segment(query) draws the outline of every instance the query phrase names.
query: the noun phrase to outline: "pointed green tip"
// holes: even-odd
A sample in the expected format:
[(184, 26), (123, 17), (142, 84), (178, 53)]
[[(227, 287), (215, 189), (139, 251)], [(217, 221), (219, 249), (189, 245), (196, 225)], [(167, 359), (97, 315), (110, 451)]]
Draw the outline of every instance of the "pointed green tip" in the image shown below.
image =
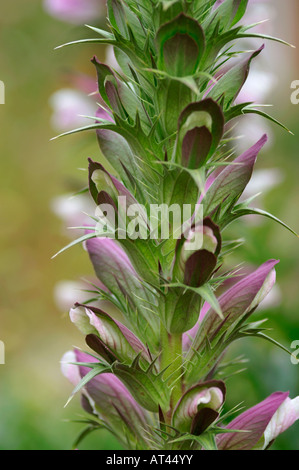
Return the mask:
[(220, 318), (222, 320), (224, 320), (224, 316), (221, 310), (220, 309), (216, 309), (218, 310), (215, 310), (217, 314)]
[(295, 363), (299, 364), (299, 360), (297, 356), (293, 353), (289, 352), (291, 353), (289, 353), (291, 357), (295, 364), (297, 364)]
[(74, 395), (71, 395), (68, 399), (64, 406), (65, 409), (69, 404), (73, 398)]
[(66, 247), (60, 250), (51, 257), (51, 259), (54, 259), (66, 249)]

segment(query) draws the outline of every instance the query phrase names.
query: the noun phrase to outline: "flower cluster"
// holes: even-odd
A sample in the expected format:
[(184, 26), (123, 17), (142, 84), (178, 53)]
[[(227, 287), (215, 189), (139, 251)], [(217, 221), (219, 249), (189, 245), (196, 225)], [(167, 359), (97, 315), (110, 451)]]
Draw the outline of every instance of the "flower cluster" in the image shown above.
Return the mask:
[[(251, 62), (263, 52), (263, 44), (255, 51), (238, 52), (234, 45), (246, 38), (263, 38), (263, 33), (251, 33), (251, 27), (242, 24), (248, 0), (107, 0), (109, 31), (92, 28), (97, 37), (79, 42), (113, 45), (119, 69), (101, 63), (95, 56), (92, 60), (97, 74), (98, 90), (102, 103), (92, 125), (74, 131), (95, 130), (101, 151), (112, 169), (112, 173), (99, 163), (89, 160), (89, 192), (95, 204), (95, 213), (78, 242), (84, 243), (98, 280), (90, 288), (91, 300), (75, 304), (70, 313), (71, 320), (84, 335), (89, 352), (76, 349), (63, 358), (63, 370), (74, 386), (73, 394), (81, 392), (83, 409), (90, 414), (89, 430), (105, 428), (111, 431), (127, 449), (267, 449), (274, 439), (299, 417), (298, 398), (291, 400), (286, 392), (277, 392), (232, 420), (232, 413), (223, 413), (226, 396), (225, 380), (219, 378), (221, 362), (229, 346), (237, 340), (253, 336), (264, 338), (262, 321), (251, 322), (252, 314), (274, 285), (277, 260), (268, 260), (254, 271), (242, 276), (219, 296), (218, 291), (237, 273), (225, 271), (225, 257), (237, 247), (236, 242), (225, 238), (224, 229), (238, 218), (252, 214), (273, 216), (250, 206), (250, 200), (239, 201), (251, 178), (256, 160), (267, 141), (266, 134), (240, 155), (236, 155), (231, 124), (247, 114), (257, 114), (272, 119), (249, 102), (238, 100), (249, 73)], [(173, 231), (174, 219), (167, 218), (169, 237), (160, 237), (164, 206), (183, 209), (186, 205), (192, 208), (191, 217), (185, 217)], [(148, 216), (153, 206), (162, 210), (162, 216), (155, 230), (148, 226)], [(103, 206), (112, 208), (106, 212), (104, 225), (96, 209)], [(142, 236), (144, 226), (152, 236)], [(124, 236), (130, 223), (131, 237)], [(101, 306), (104, 299), (108, 308)], [(201, 244), (194, 243), (198, 236)]]

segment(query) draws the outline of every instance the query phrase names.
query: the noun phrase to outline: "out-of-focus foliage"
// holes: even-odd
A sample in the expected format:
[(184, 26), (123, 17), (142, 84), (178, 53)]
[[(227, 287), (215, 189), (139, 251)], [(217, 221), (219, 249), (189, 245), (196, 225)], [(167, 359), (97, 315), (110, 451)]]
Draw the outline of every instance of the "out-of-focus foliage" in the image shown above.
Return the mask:
[[(86, 256), (79, 246), (51, 261), (51, 257), (67, 240), (62, 223), (51, 211), (51, 200), (61, 193), (78, 191), (85, 183), (86, 175), (76, 168), (86, 167), (87, 156), (99, 160), (97, 144), (93, 135), (87, 134), (49, 143), (54, 132), (50, 127), (51, 110), (49, 104), (50, 95), (65, 84), (64, 78), (71, 64), (74, 70), (93, 75), (93, 68), (87, 59), (97, 53), (99, 58), (105, 51), (97, 46), (81, 46), (54, 52), (53, 47), (70, 40), (91, 35), (86, 30), (54, 20), (47, 15), (36, 0), (17, 0), (1, 4), (0, 54), (0, 79), (6, 84), (6, 104), (0, 106), (1, 135), (0, 186), (1, 205), (0, 260), (1, 309), (0, 314), (0, 338), (6, 345), (6, 365), (0, 365), (0, 449), (68, 449), (82, 426), (63, 421), (81, 415), (79, 403), (75, 400), (64, 410), (64, 402), (71, 389), (60, 372), (59, 361), (67, 345), (83, 347), (81, 335), (74, 329), (70, 329), (66, 311), (62, 312), (55, 303), (53, 294), (57, 281), (66, 279), (75, 280), (92, 272)], [(240, 237), (246, 232), (247, 243), (237, 251), (236, 262), (245, 260), (255, 266), (272, 257), (280, 258), (277, 279), (281, 297), (279, 305), (268, 308), (269, 326), (273, 328), (272, 336), (289, 348), (292, 341), (299, 339), (299, 297), (298, 293), (299, 259), (298, 241), (280, 226), (263, 219), (260, 224), (237, 222)], [(264, 207), (299, 231), (298, 211), (299, 193), (298, 179), (299, 163), (297, 154), (299, 133), (298, 117), (299, 107), (290, 104), (290, 84), (299, 74), (296, 52), (285, 51), (285, 46), (270, 46), (273, 55), (284, 56), (284, 73), (277, 67), (278, 81), (275, 91), (269, 100), (275, 106), (272, 114), (284, 122), (296, 135), (292, 137), (273, 126), (274, 144), (258, 163), (257, 168), (280, 168), (285, 179), (262, 199)], [(234, 345), (231, 355), (244, 354), (249, 360), (246, 371), (230, 380), (227, 407), (238, 404), (240, 395), (245, 400), (244, 405), (248, 407), (262, 400), (276, 389), (289, 390), (292, 396), (299, 395), (299, 366), (292, 365), (288, 356), (281, 351), (256, 340)], [(277, 439), (275, 447), (281, 449), (299, 449), (298, 423)], [(109, 435), (97, 433), (83, 443), (84, 448), (116, 449), (118, 445)], [(296, 37), (291, 37), (292, 29), (277, 22), (278, 28), (275, 35), (296, 43)], [(289, 1), (289, 22), (295, 16), (296, 0)]]
[[(75, 403), (64, 410), (64, 405), (71, 388), (61, 373), (59, 362), (67, 344), (81, 346), (81, 340), (75, 328), (70, 330), (66, 317), (69, 311), (61, 311), (55, 303), (54, 294), (56, 283), (60, 280), (76, 280), (83, 276), (92, 274), (82, 247), (52, 261), (52, 257), (68, 239), (64, 225), (51, 210), (52, 199), (62, 194), (75, 192), (82, 187), (86, 176), (78, 168), (85, 166), (87, 157), (98, 155), (96, 139), (91, 135), (75, 138), (70, 146), (70, 141), (49, 142), (55, 133), (50, 124), (52, 111), (49, 102), (51, 94), (68, 83), (65, 77), (70, 73), (70, 63), (74, 69), (89, 74), (93, 69), (88, 60), (88, 48), (56, 53), (53, 48), (79, 34), (85, 35), (85, 30), (57, 21), (45, 13), (40, 2), (33, 0), (17, 0), (13, 3), (1, 3), (0, 56), (0, 76), (6, 87), (6, 104), (0, 106), (1, 137), (0, 190), (1, 203), (0, 262), (1, 303), (0, 312), (0, 338), (6, 345), (6, 364), (0, 366), (0, 449), (70, 449), (81, 425), (64, 422), (82, 414)], [(97, 437), (97, 446), (109, 447), (116, 448), (117, 444), (103, 434)], [(92, 447), (92, 436), (85, 444)], [(101, 47), (97, 52), (101, 56)]]

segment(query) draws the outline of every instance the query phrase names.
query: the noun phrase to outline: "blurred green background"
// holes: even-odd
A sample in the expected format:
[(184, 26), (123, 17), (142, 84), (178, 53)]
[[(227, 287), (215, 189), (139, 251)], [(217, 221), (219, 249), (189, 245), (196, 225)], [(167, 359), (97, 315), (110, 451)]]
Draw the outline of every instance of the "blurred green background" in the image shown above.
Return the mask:
[[(0, 78), (6, 85), (6, 104), (0, 106), (1, 137), (0, 184), (1, 205), (0, 260), (0, 339), (5, 343), (6, 363), (0, 366), (0, 449), (27, 450), (70, 449), (82, 425), (67, 421), (82, 416), (77, 397), (67, 407), (63, 407), (73, 387), (61, 375), (59, 362), (64, 352), (74, 346), (83, 346), (82, 337), (68, 320), (68, 312), (60, 309), (54, 297), (55, 288), (58, 282), (66, 280), (76, 281), (93, 273), (84, 249), (78, 246), (52, 260), (52, 255), (69, 242), (64, 223), (51, 210), (53, 199), (62, 194), (76, 191), (86, 184), (86, 175), (81, 169), (86, 167), (88, 157), (99, 159), (99, 152), (94, 134), (77, 135), (49, 142), (55, 133), (51, 125), (52, 110), (48, 100), (53, 93), (66, 85), (66, 73), (73, 71), (94, 75), (89, 59), (95, 54), (101, 58), (105, 58), (105, 49), (93, 46), (78, 46), (54, 51), (54, 46), (90, 35), (86, 29), (57, 20), (45, 13), (41, 2), (36, 0), (15, 0), (1, 5), (0, 56)], [(269, 70), (276, 75), (277, 83), (268, 101), (274, 104), (272, 114), (287, 125), (296, 135), (290, 135), (276, 126), (270, 125), (273, 142), (258, 161), (257, 169), (276, 168), (282, 172), (283, 180), (262, 198), (263, 208), (273, 213), (299, 232), (299, 190), (298, 179), (299, 107), (290, 103), (290, 83), (299, 77), (298, 51), (276, 44), (267, 45)], [(299, 340), (299, 241), (279, 225), (264, 219), (258, 223), (241, 222), (234, 225), (235, 237), (246, 236), (247, 244), (238, 250), (236, 260), (241, 260), (255, 266), (270, 258), (281, 259), (277, 271), (280, 301), (257, 314), (255, 318), (267, 317), (271, 336), (289, 348), (292, 340)], [(292, 365), (289, 356), (282, 351), (259, 340), (249, 340), (235, 345), (230, 355), (245, 354), (250, 361), (245, 372), (232, 377), (228, 383), (228, 406), (234, 406), (243, 400), (245, 406), (251, 406), (277, 390), (289, 390), (292, 397), (299, 395), (299, 366)], [(296, 25), (299, 9), (296, 0), (286, 2), (272, 2), (277, 12), (272, 33), (299, 46), (299, 38)], [(86, 449), (118, 449), (118, 444), (109, 436), (103, 432), (90, 436), (80, 447)], [(274, 448), (299, 450), (299, 422), (277, 439)]]

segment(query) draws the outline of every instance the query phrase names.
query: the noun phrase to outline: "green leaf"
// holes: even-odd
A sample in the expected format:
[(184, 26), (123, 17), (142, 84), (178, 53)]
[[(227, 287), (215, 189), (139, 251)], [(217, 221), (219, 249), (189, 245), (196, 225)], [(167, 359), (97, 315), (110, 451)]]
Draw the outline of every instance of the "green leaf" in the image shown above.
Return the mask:
[(225, 0), (215, 11), (210, 14), (213, 19), (213, 23), (218, 24), (219, 32), (222, 33), (222, 32), (230, 29), (237, 23), (241, 20), (245, 13), (247, 8), (248, 0)]
[(90, 424), (81, 431), (78, 436), (75, 440), (72, 446), (72, 450), (76, 450), (83, 440), (93, 432), (97, 430), (105, 428), (106, 427), (99, 425), (101, 424), (94, 425), (96, 424)]
[(54, 50), (73, 45), (84, 44), (97, 44), (108, 45), (106, 44), (116, 45), (116, 41), (114, 40), (103, 38), (102, 39), (96, 38), (88, 38), (90, 39), (85, 39), (72, 41), (67, 43), (65, 43), (54, 48)]
[(91, 130), (95, 130), (101, 128), (109, 129), (113, 130), (118, 128), (117, 127), (109, 121), (103, 122), (105, 121), (101, 121), (101, 123), (85, 126), (67, 131), (56, 136), (50, 139), (52, 141), (62, 137), (67, 136), (78, 133)]
[(184, 108), (190, 103), (192, 96), (192, 92), (189, 86), (182, 82), (177, 80), (166, 79), (160, 82), (160, 86), (157, 92), (157, 96), (159, 107), (161, 111), (161, 119), (167, 134), (171, 135), (177, 131), (177, 125), (179, 117)]
[(293, 48), (297, 47), (279, 38), (274, 37), (269, 35), (264, 34), (250, 33), (244, 33), (246, 34), (241, 33), (239, 34), (237, 34), (236, 38), (240, 39), (241, 38), (255, 38), (268, 40), (280, 43), (287, 46)]
[[(160, 223), (159, 228), (165, 226), (169, 231), (169, 237), (166, 237), (173, 241), (175, 246), (177, 240), (181, 235), (183, 231), (183, 225), (189, 221), (194, 213), (199, 197), (199, 190), (196, 183), (192, 177), (188, 172), (176, 167), (171, 170), (166, 170), (163, 182), (162, 193), (160, 196), (163, 201), (163, 204), (167, 205), (167, 213), (168, 219), (166, 220), (160, 205), (157, 205), (157, 210), (161, 209)], [(174, 215), (173, 219), (169, 216), (172, 206), (174, 209)], [(188, 205), (189, 211), (185, 211), (184, 205)], [(163, 252), (166, 252), (165, 244), (167, 245), (166, 240), (163, 248)], [(177, 221), (175, 215), (178, 215)]]
[(140, 50), (144, 50), (145, 45), (147, 37), (147, 29), (142, 15), (139, 11), (139, 18), (137, 15), (138, 11), (135, 7), (134, 12), (124, 1), (123, 6), (125, 15), (125, 19), (127, 24), (130, 36), (130, 40), (134, 39), (136, 45)]
[(163, 411), (168, 409), (170, 394), (170, 390), (160, 376), (154, 374), (150, 368), (146, 371), (142, 370), (136, 361), (131, 367), (118, 363), (116, 363), (112, 366), (113, 372), (124, 384), (129, 390), (137, 402), (148, 411), (154, 412), (158, 412), (159, 405)]
[(88, 25), (84, 25), (104, 38), (109, 40), (113, 40), (115, 39), (113, 34), (109, 32), (93, 26)]
[(54, 258), (68, 249), (89, 239), (97, 237), (98, 236), (95, 232), (93, 233), (85, 234), (85, 235), (73, 241), (63, 248), (56, 253), (52, 258), (52, 259)]
[(122, 4), (119, 0), (107, 0), (108, 16), (111, 25), (123, 36), (129, 41), (130, 37), (126, 20), (124, 8)]
[[(210, 304), (211, 307), (220, 318), (223, 319), (223, 315), (218, 301), (211, 286), (207, 283), (200, 287), (193, 287), (185, 285), (181, 283), (172, 283), (168, 285), (169, 289), (174, 288), (179, 288), (180, 290), (173, 291), (171, 290), (167, 293), (165, 301), (166, 306), (163, 314), (165, 323), (170, 328), (175, 329), (175, 332), (184, 332), (190, 330), (195, 324), (198, 318), (200, 307), (199, 301), (201, 298)], [(193, 299), (191, 293), (197, 294)]]
[[(261, 209), (255, 208), (247, 208), (238, 210), (237, 207), (236, 207), (233, 213), (232, 218), (236, 218), (248, 215), (258, 215), (266, 217), (276, 222), (285, 228), (297, 237), (299, 237), (299, 236), (292, 228), (275, 216), (268, 212)], [(233, 216), (235, 215), (236, 217)]]
[(155, 249), (156, 245), (150, 240), (148, 238), (143, 240), (143, 239), (138, 238), (134, 240), (128, 238), (123, 240), (119, 240), (122, 246), (128, 255), (134, 267), (144, 280), (146, 282), (157, 287), (159, 284), (159, 264), (157, 248)]
[(199, 90), (198, 86), (196, 82), (196, 77), (198, 77), (203, 76), (207, 78), (212, 79), (212, 77), (207, 74), (203, 72), (203, 73), (199, 72), (195, 75), (180, 77), (172, 76), (167, 73), (167, 72), (155, 69), (150, 68), (146, 68), (145, 70), (157, 76), (162, 79), (165, 78), (165, 79), (169, 79), (171, 81), (175, 81), (179, 82), (183, 84), (187, 87), (190, 88), (191, 91), (197, 95), (199, 95)]
[(66, 404), (65, 403), (65, 407), (69, 404), (72, 399), (88, 382), (98, 375), (102, 373), (110, 372), (111, 371), (110, 367), (108, 367), (105, 365), (98, 363), (95, 366), (95, 362), (90, 364), (86, 364), (87, 367), (87, 365), (92, 368), (91, 369), (80, 381), (73, 390)]
[(100, 148), (107, 161), (116, 171), (127, 188), (134, 194), (138, 185), (138, 181), (143, 178), (142, 172), (139, 169), (134, 155), (125, 138), (115, 132), (103, 129), (97, 129), (97, 136)]
[(228, 122), (233, 119), (244, 114), (244, 109), (250, 105), (254, 104), (252, 103), (254, 102), (248, 102), (239, 104), (236, 105), (231, 107), (226, 111), (224, 115), (225, 117), (225, 122)]
[(163, 202), (169, 206), (176, 204), (182, 206), (187, 203), (192, 205), (191, 210), (192, 215), (198, 200), (198, 189), (196, 185), (188, 171), (183, 171), (179, 168), (175, 168), (172, 170), (166, 172), (165, 177), (163, 183)]
[(217, 447), (214, 434), (211, 432), (205, 432), (198, 436), (196, 435), (190, 434), (188, 433), (184, 434), (178, 438), (174, 439), (171, 440), (170, 443), (178, 443), (188, 441), (194, 441), (199, 443), (206, 450), (218, 450)]
[[(294, 356), (292, 352), (287, 349), (287, 348), (277, 341), (261, 332), (262, 331), (259, 331), (251, 333), (249, 331), (248, 336), (254, 336), (258, 338), (261, 338), (273, 344), (285, 352), (289, 355), (293, 357), (297, 360), (296, 356)], [(245, 331), (244, 336), (246, 336), (246, 332)]]
[(182, 287), (170, 288), (166, 294), (164, 308), (162, 315), (162, 319), (167, 331), (171, 334), (181, 334), (191, 329), (195, 324), (199, 315), (201, 304), (201, 298), (198, 293), (192, 290), (185, 291), (185, 286), (182, 285)]
[(242, 88), (247, 78), (249, 73), (249, 69), (251, 61), (260, 54), (264, 47), (263, 45), (261, 48), (252, 53), (245, 54), (245, 58), (242, 59), (238, 64), (234, 66), (226, 73), (219, 80), (215, 86), (213, 87), (208, 96), (216, 100), (222, 100), (224, 111), (234, 102)]
[(223, 321), (224, 317), (220, 306), (217, 298), (213, 290), (210, 285), (207, 283), (202, 286), (198, 288), (196, 288), (197, 293), (205, 300), (218, 315)]
[(201, 436), (196, 436), (195, 440), (200, 444), (201, 444), (204, 449), (207, 450), (213, 451), (218, 450), (214, 434), (210, 432), (207, 432), (200, 435)]
[(245, 107), (242, 112), (244, 114), (256, 114), (261, 116), (274, 123), (278, 125), (289, 133), (293, 135), (293, 133), (283, 124), (268, 114), (262, 111), (256, 109)]

